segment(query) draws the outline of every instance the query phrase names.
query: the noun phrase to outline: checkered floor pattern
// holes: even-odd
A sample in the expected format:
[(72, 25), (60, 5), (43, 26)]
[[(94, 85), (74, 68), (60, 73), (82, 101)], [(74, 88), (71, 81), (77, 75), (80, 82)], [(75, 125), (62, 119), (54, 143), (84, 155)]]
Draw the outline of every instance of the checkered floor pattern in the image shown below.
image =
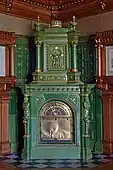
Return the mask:
[(0, 161), (1, 161), (8, 164), (12, 165), (16, 167), (25, 169), (26, 168), (82, 168), (80, 167), (85, 168), (91, 168), (99, 166), (99, 165), (107, 163), (111, 161), (112, 159), (113, 161), (113, 155), (109, 155), (97, 154), (94, 155), (93, 159), (91, 159), (86, 162), (83, 162), (85, 161), (74, 159), (76, 160), (67, 159), (69, 160), (58, 159), (60, 160), (56, 159), (58, 160), (51, 159), (47, 160), (48, 159), (38, 160), (40, 159), (27, 161), (26, 160), (22, 160), (19, 156), (15, 154), (11, 154), (11, 155), (3, 157), (0, 157)]

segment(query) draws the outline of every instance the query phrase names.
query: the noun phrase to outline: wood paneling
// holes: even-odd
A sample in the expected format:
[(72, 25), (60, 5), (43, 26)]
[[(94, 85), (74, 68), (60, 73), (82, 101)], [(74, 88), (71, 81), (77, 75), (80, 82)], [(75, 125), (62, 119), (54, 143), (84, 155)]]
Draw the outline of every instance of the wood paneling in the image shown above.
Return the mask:
[(10, 98), (8, 94), (12, 86), (14, 86), (15, 82), (15, 79), (13, 74), (12, 73), (12, 67), (14, 67), (12, 60), (14, 60), (14, 59), (10, 53), (10, 49), (15, 43), (15, 35), (16, 34), (3, 31), (0, 31), (0, 45), (6, 46), (5, 47), (5, 72), (6, 70), (5, 76), (1, 77), (0, 78), (0, 154), (6, 154), (10, 153), (9, 135), (8, 115), (9, 114), (8, 111), (9, 110), (8, 107)]
[(0, 154), (9, 154), (10, 152), (9, 138), (8, 131), (9, 127), (8, 129), (8, 104), (9, 98), (7, 93), (4, 93), (2, 97), (0, 99), (0, 109), (1, 107), (0, 111), (1, 109), (0, 114)]
[(103, 97), (102, 95), (103, 103), (103, 151), (105, 154), (109, 154), (113, 153), (113, 122), (112, 124), (113, 118), (113, 77), (111, 76), (107, 76), (106, 71), (106, 46), (108, 46), (113, 45), (113, 31), (104, 31), (106, 32), (101, 32), (96, 34), (97, 50), (98, 50), (97, 55), (98, 53), (98, 67), (99, 65), (99, 57), (101, 61), (101, 68), (98, 68), (98, 70), (101, 69), (99, 74), (99, 71), (98, 74), (96, 81), (97, 83), (97, 87), (100, 88), (103, 92)]

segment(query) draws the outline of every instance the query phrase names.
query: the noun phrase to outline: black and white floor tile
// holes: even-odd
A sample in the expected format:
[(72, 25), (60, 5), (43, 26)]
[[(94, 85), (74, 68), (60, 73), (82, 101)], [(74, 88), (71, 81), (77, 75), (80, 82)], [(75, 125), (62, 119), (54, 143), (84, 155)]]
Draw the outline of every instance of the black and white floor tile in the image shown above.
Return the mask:
[(0, 158), (0, 160), (5, 163), (12, 165), (16, 167), (25, 169), (26, 168), (82, 168), (80, 167), (85, 168), (91, 168), (99, 166), (99, 165), (107, 163), (111, 161), (112, 159), (113, 161), (113, 155), (109, 155), (97, 154), (94, 155), (93, 159), (91, 159), (86, 162), (83, 162), (85, 161), (75, 159), (75, 160), (68, 159), (68, 160), (61, 159), (59, 160), (52, 159), (46, 160), (48, 159), (38, 160), (40, 159), (27, 161), (26, 160), (22, 160), (19, 156), (15, 154), (11, 154), (11, 155), (3, 157), (2, 155)]

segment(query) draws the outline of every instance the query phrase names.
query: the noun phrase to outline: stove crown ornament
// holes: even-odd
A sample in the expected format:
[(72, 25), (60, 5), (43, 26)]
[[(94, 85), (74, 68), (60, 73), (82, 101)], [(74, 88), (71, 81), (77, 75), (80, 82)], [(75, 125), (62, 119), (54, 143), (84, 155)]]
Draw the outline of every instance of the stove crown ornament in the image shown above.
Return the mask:
[(77, 26), (76, 18), (77, 17), (73, 16), (73, 20), (70, 22), (70, 26), (72, 30), (76, 30), (76, 24)]
[(51, 28), (62, 28), (62, 22), (58, 20), (55, 20), (51, 21)]

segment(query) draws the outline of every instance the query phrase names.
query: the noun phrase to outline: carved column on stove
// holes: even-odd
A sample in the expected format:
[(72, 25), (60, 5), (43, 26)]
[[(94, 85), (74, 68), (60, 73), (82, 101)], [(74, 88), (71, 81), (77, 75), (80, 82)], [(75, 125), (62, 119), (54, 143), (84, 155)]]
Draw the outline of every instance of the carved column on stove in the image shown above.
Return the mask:
[(9, 99), (10, 101), (9, 93), (10, 89), (15, 85), (14, 70), (14, 48), (13, 48), (15, 44), (16, 38), (15, 39), (15, 34), (13, 33), (2, 31), (0, 31), (0, 62), (2, 63), (0, 73), (0, 154), (4, 155), (10, 153), (9, 133), (9, 124), (8, 120), (9, 108)]
[(78, 39), (79, 35), (76, 29), (76, 25), (77, 25), (75, 16), (73, 16), (73, 20), (70, 25), (70, 29), (68, 33), (68, 37), (70, 50), (71, 55), (69, 56), (71, 56), (70, 61), (70, 71), (73, 72), (78, 72), (77, 67), (77, 49)]
[(40, 38), (41, 32), (41, 28), (39, 20), (39, 16), (38, 19), (38, 20), (36, 24), (35, 25), (35, 33), (36, 39), (35, 37), (36, 51), (36, 70), (34, 71), (38, 72), (42, 72), (42, 63), (41, 50), (41, 42)]
[(93, 83), (92, 85), (84, 85), (83, 89), (82, 87), (81, 90), (81, 98), (80, 96), (81, 100), (81, 118), (82, 116), (81, 123), (82, 121), (81, 128), (81, 147), (82, 145), (81, 155), (83, 155), (83, 158), (80, 159), (87, 158), (88, 155), (92, 155), (90, 147), (90, 137), (91, 137), (89, 132), (90, 124), (90, 118), (91, 120), (89, 112), (90, 108), (90, 104), (89, 95), (91, 92), (91, 91), (94, 87)]
[[(30, 137), (30, 116), (29, 101), (29, 95), (28, 97), (27, 93), (29, 90), (26, 91), (25, 89), (24, 94), (24, 106), (23, 104), (24, 108), (24, 121), (23, 119), (24, 127), (24, 132), (25, 130), (24, 137), (24, 147), (22, 156), (23, 156), (24, 158), (25, 156), (28, 161), (30, 157), (30, 147), (29, 143)], [(27, 88), (27, 85), (26, 86)]]

